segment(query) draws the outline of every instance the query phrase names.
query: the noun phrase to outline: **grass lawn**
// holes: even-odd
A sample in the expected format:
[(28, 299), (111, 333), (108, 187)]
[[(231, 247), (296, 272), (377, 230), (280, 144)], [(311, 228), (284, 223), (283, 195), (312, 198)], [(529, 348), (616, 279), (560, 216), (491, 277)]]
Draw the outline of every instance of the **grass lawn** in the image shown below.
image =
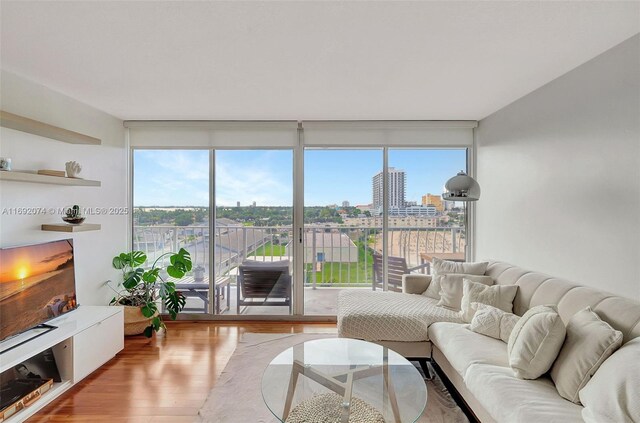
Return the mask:
[[(373, 255), (370, 250), (365, 252), (362, 242), (355, 242), (358, 247), (358, 263), (324, 263), (321, 272), (316, 272), (316, 283), (353, 283), (370, 284), (373, 280)], [(311, 271), (310, 263), (307, 267), (307, 272)], [(365, 270), (365, 255), (366, 253), (366, 273)], [(311, 276), (307, 282), (311, 283)]]
[(285, 246), (283, 245), (275, 245), (269, 242), (263, 246), (259, 247), (256, 251), (251, 254), (251, 256), (255, 256), (280, 257), (286, 255)]
[[(337, 283), (344, 284), (348, 283), (353, 284), (371, 284), (373, 280), (373, 254), (369, 249), (366, 253), (362, 242), (355, 242), (358, 247), (358, 263), (324, 263), (321, 272), (316, 272), (316, 282), (327, 284)], [(285, 245), (275, 245), (271, 243), (267, 243), (250, 254), (250, 256), (265, 257), (281, 257), (286, 255), (285, 249)], [(311, 263), (305, 264), (305, 272), (308, 278), (307, 282), (311, 284)], [(365, 264), (365, 253), (366, 255), (366, 267)]]

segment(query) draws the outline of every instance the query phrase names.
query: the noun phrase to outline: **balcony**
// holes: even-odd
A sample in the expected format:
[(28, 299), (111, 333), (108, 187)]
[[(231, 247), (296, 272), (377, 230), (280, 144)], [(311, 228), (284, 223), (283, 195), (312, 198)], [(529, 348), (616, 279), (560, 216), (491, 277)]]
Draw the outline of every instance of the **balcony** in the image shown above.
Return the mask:
[[(292, 243), (294, 236), (291, 227), (249, 227), (231, 224), (215, 226), (214, 232), (214, 250), (212, 255), (209, 246), (210, 228), (206, 226), (135, 226), (133, 248), (145, 252), (150, 263), (165, 253), (183, 248), (190, 252), (193, 262), (193, 271), (180, 281), (181, 284), (198, 284), (191, 287), (208, 285), (212, 265), (215, 281), (229, 281), (229, 288), (223, 287), (219, 293), (221, 310), (229, 303), (229, 309), (219, 312), (226, 314), (267, 314), (276, 315), (289, 314), (288, 306), (263, 306), (237, 307), (238, 266), (245, 261), (270, 262), (285, 260), (292, 262)], [(304, 232), (304, 287), (305, 315), (335, 315), (337, 292), (342, 289), (375, 289), (374, 254), (383, 251), (382, 229), (378, 227), (355, 226), (347, 227), (306, 225)], [(464, 227), (391, 227), (389, 233), (387, 249), (389, 256), (404, 258), (408, 268), (419, 266), (427, 256), (440, 255), (463, 258), (466, 245)], [(203, 298), (214, 300), (215, 294), (205, 289), (192, 289), (186, 305), (189, 312), (207, 312)]]

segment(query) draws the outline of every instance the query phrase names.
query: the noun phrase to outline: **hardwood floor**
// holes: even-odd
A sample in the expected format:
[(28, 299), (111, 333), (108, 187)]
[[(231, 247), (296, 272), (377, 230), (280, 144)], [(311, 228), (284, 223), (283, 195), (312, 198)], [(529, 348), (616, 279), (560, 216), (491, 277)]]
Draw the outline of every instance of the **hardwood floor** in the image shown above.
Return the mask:
[(165, 422), (177, 423), (194, 421), (210, 390), (231, 356), (241, 335), (246, 332), (263, 333), (293, 333), (336, 332), (336, 325), (332, 323), (232, 322), (168, 322), (168, 333), (150, 340), (141, 336), (126, 338), (124, 351), (27, 421), (29, 423), (52, 422), (134, 422), (138, 423)]

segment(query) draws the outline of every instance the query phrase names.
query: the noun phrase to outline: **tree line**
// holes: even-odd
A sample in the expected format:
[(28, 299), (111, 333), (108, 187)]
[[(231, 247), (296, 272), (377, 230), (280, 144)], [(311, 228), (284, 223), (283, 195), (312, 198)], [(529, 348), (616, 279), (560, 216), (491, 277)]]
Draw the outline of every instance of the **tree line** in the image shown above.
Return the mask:
[[(140, 226), (167, 225), (186, 226), (193, 225), (208, 225), (209, 215), (209, 207), (139, 207), (134, 210), (134, 223)], [(292, 207), (282, 206), (264, 206), (224, 207), (216, 207), (216, 217), (229, 219), (247, 226), (283, 226), (292, 224)], [(354, 207), (343, 207), (339, 209), (323, 206), (304, 207), (304, 222), (309, 224), (318, 223), (335, 223), (340, 224), (344, 222), (338, 211), (344, 211), (350, 217), (356, 217), (362, 214), (361, 210)], [(363, 214), (368, 215), (368, 211)]]

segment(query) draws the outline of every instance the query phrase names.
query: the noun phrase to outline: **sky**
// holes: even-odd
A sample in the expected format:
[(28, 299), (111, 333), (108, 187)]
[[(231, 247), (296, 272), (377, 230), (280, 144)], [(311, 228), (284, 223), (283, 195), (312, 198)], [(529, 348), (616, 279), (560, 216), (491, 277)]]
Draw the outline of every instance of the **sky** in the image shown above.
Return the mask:
[[(238, 200), (245, 207), (255, 201), (257, 206), (291, 206), (293, 189), (293, 152), (289, 150), (217, 150), (215, 154), (216, 202), (217, 206), (235, 206)], [(134, 206), (209, 206), (209, 150), (135, 150), (134, 155)], [(372, 177), (383, 169), (383, 154), (381, 149), (359, 150), (318, 150), (306, 149), (305, 154), (305, 206), (322, 206), (349, 201), (351, 205), (372, 203)], [(441, 194), (445, 182), (459, 171), (466, 169), (466, 153), (464, 149), (450, 150), (389, 149), (389, 166), (405, 170), (407, 180), (406, 200), (421, 203), (421, 196), (427, 193)]]

